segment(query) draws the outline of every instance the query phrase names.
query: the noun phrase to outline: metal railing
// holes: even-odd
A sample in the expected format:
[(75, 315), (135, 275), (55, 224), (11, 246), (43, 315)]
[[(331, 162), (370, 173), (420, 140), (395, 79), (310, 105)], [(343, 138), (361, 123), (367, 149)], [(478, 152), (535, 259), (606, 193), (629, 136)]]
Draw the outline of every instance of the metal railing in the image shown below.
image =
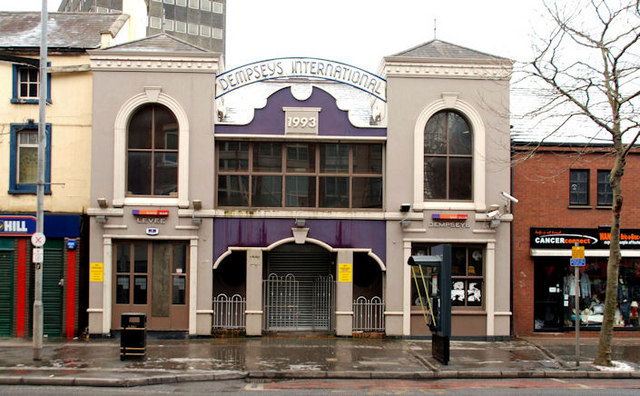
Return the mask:
[(380, 297), (375, 296), (369, 300), (363, 296), (359, 296), (353, 303), (353, 331), (372, 332), (380, 332), (384, 331), (384, 303)]
[(222, 293), (213, 298), (213, 320), (212, 329), (245, 329), (245, 321), (246, 299), (237, 293), (230, 297)]

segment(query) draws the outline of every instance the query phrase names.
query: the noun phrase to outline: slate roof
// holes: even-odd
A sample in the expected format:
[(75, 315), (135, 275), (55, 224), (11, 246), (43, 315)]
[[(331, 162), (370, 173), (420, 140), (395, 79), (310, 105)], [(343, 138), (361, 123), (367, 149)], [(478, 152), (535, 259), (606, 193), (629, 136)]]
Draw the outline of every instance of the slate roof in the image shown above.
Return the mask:
[(209, 50), (196, 46), (188, 42), (164, 33), (160, 33), (155, 35), (128, 42), (103, 49), (104, 52), (144, 52), (163, 52), (186, 53), (206, 53), (210, 52)]
[[(100, 48), (101, 43), (101, 33), (110, 33), (115, 36), (127, 20), (129, 16), (121, 14), (75, 13), (48, 13), (47, 38), (49, 48), (55, 50), (65, 50), (69, 51)], [(41, 16), (39, 12), (0, 12), (0, 48), (19, 50), (25, 50), (39, 48), (41, 31), (40, 22)]]
[(393, 57), (411, 57), (418, 58), (441, 59), (476, 61), (489, 61), (493, 62), (500, 61), (509, 61), (508, 59), (491, 55), (464, 47), (436, 39), (431, 41), (421, 44), (393, 55)]

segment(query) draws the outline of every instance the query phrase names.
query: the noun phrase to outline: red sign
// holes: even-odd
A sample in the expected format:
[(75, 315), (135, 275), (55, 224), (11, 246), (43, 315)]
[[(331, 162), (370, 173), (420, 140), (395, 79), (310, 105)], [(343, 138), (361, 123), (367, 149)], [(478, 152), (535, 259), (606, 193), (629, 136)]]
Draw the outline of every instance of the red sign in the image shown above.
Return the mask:
[(435, 220), (449, 220), (458, 221), (465, 220), (469, 219), (467, 214), (444, 214), (440, 213), (442, 214), (432, 214), (432, 219)]
[(148, 216), (165, 217), (169, 216), (169, 211), (167, 210), (140, 210), (136, 209), (131, 211), (134, 216)]

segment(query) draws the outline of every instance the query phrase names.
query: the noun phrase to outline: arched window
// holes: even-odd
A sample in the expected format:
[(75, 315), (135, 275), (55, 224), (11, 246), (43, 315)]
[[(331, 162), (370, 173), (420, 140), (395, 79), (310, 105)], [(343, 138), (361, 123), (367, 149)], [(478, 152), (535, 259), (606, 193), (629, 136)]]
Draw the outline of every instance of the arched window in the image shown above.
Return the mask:
[(179, 134), (177, 120), (171, 111), (163, 105), (155, 104), (149, 104), (141, 106), (130, 119), (127, 131), (127, 171), (126, 190), (128, 196), (165, 196), (176, 197), (178, 182), (178, 150)]
[(426, 124), (424, 135), (424, 200), (472, 200), (472, 177), (473, 143), (472, 132), (468, 122), (456, 112), (444, 110), (433, 115)]

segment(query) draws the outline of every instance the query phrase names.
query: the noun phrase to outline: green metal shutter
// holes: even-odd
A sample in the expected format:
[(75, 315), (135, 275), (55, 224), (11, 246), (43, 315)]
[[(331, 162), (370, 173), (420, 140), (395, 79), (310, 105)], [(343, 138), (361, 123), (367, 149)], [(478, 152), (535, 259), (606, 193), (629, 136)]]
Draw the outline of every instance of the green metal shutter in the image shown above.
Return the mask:
[(14, 252), (11, 250), (0, 250), (0, 336), (5, 337), (11, 336), (13, 324), (13, 290), (14, 292), (13, 283), (13, 264)]
[(60, 283), (64, 276), (64, 269), (63, 250), (64, 244), (62, 240), (52, 240), (47, 242), (45, 246), (42, 276), (43, 277), (42, 286), (43, 317), (43, 333), (49, 336), (58, 337), (62, 335), (63, 311), (63, 293), (64, 287)]

